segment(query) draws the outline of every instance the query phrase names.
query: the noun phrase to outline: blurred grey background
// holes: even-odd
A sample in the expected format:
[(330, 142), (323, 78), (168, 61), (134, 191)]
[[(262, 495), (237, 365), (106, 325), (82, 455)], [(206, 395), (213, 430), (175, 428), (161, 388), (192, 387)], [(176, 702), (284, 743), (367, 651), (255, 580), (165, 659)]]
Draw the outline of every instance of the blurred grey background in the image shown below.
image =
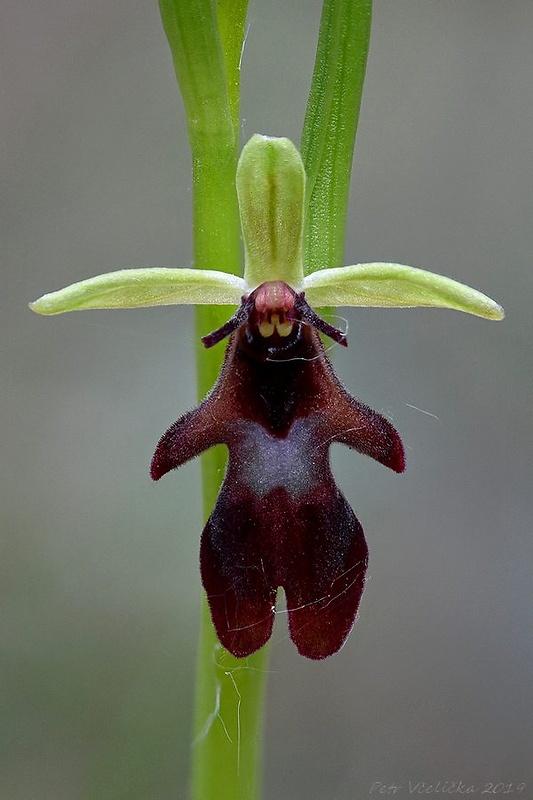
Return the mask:
[[(402, 785), (395, 797), (408, 797), (409, 782), (462, 781), (466, 784), (528, 784), (519, 797), (533, 797), (532, 736), (532, 405), (533, 2), (526, 0), (375, 0), (371, 53), (356, 154), (346, 262), (389, 260), (430, 268), (480, 288), (506, 306), (507, 320), (499, 325), (447, 311), (341, 310), (349, 323), (350, 349), (335, 356), (338, 370), (352, 392), (393, 419), (408, 446), (408, 472), (400, 477), (340, 447), (333, 455), (339, 480), (364, 525), (371, 552), (370, 577), (356, 628), (341, 653), (321, 664), (302, 660), (288, 640), (283, 615), (277, 622), (269, 687), (264, 796), (270, 800), (356, 800), (369, 796), (374, 782)], [(183, 113), (155, 1), (6, 0), (1, 7), (2, 239), (2, 531), (0, 639), (1, 800), (77, 798), (152, 800), (186, 797), (193, 676), (200, 596), (197, 556), (201, 522), (197, 463), (153, 486), (147, 477), (151, 453), (162, 431), (194, 402), (192, 311), (180, 308), (90, 313), (46, 319), (32, 315), (25, 304), (43, 293), (103, 271), (138, 265), (190, 265), (190, 167)], [(317, 0), (251, 0), (242, 78), (242, 140), (257, 132), (300, 137), (321, 6)]]

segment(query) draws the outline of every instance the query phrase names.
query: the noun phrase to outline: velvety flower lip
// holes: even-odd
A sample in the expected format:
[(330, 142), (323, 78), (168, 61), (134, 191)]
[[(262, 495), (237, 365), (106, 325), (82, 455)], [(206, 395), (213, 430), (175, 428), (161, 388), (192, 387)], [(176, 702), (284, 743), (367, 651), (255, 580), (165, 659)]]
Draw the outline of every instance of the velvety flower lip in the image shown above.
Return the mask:
[(315, 660), (327, 657), (341, 648), (355, 620), (364, 586), (368, 552), (361, 525), (335, 483), (329, 463), (330, 444), (340, 442), (401, 473), (405, 468), (404, 452), (400, 437), (390, 422), (349, 395), (335, 375), (316, 329), (327, 329), (335, 340), (344, 336), (320, 320), (304, 300), (286, 284), (273, 282), (264, 284), (245, 299), (235, 316), (221, 374), (211, 393), (198, 407), (184, 415), (162, 436), (152, 460), (151, 473), (155, 480), (216, 444), (226, 444), (229, 454), (228, 469), (215, 507), (203, 531), (201, 543), (201, 573), (217, 634), (223, 645), (237, 657), (245, 657), (264, 645), (272, 633), (277, 589), (282, 586), (286, 596), (290, 635), (301, 654)]

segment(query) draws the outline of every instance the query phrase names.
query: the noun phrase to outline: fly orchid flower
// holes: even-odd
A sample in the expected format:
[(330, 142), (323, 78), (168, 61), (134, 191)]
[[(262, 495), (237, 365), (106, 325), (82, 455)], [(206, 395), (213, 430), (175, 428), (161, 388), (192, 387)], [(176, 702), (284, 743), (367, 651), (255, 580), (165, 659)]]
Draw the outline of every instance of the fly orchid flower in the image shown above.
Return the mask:
[(448, 307), (490, 319), (502, 319), (504, 310), (485, 295), (446, 277), (403, 265), (374, 263), (324, 269), (304, 276), (302, 252), (305, 205), (305, 173), (300, 154), (289, 140), (255, 135), (242, 150), (236, 176), (245, 258), (244, 277), (216, 271), (180, 268), (148, 268), (124, 270), (101, 275), (44, 296), (30, 306), (37, 313), (54, 314), (72, 310), (179, 304), (238, 304), (238, 310), (223, 327), (202, 337), (206, 348), (229, 336), (224, 363), (216, 385), (199, 406), (182, 416), (161, 438), (152, 459), (151, 474), (154, 481), (216, 444), (225, 444), (229, 452), (228, 466), (218, 499), (201, 537), (201, 575), (220, 642), (237, 657), (245, 657), (265, 645), (272, 632), (278, 587), (286, 594), (290, 635), (301, 655), (322, 660), (340, 649), (354, 623), (364, 586), (368, 552), (361, 525), (335, 483), (329, 463), (329, 446), (336, 441), (371, 457), (400, 474), (405, 468), (403, 444), (391, 422), (348, 394), (335, 375), (319, 334), (346, 346), (346, 335), (317, 316), (312, 306)]

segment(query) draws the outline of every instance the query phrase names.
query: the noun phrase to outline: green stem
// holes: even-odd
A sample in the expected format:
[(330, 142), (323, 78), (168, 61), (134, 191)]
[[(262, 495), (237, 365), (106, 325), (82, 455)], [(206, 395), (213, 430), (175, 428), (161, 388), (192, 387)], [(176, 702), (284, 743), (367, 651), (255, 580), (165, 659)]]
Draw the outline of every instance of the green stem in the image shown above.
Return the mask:
[(342, 264), (352, 162), (370, 39), (372, 0), (324, 0), (314, 72), (302, 136), (302, 155), (307, 175), (307, 192), (308, 206), (305, 231), (304, 260), (306, 273), (327, 267), (336, 267)]
[[(237, 272), (241, 262), (240, 225), (235, 186), (235, 172), (238, 153), (239, 73), (247, 0), (218, 0), (217, 6), (209, 0), (160, 0), (162, 19), (169, 42), (187, 116), (192, 157), (193, 178), (194, 257), (197, 268)], [(192, 763), (192, 797), (196, 800), (254, 800), (259, 790), (263, 701), (267, 671), (268, 647), (246, 659), (236, 659), (221, 647), (213, 628), (208, 607), (204, 597), (197, 669), (196, 702)], [(222, 448), (215, 448), (201, 457), (205, 516), (209, 515), (214, 505), (225, 469), (226, 455)], [(223, 351), (222, 345), (207, 351), (197, 344), (198, 396), (204, 397), (218, 378)], [(198, 307), (196, 314), (197, 337), (219, 327), (230, 316), (228, 309), (217, 307)]]

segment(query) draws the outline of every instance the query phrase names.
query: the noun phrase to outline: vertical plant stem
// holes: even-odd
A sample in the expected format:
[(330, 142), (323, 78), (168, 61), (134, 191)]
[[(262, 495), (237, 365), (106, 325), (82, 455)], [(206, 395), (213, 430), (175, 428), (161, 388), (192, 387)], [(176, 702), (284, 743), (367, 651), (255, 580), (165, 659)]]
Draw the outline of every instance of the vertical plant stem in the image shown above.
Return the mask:
[[(240, 224), (235, 187), (235, 172), (238, 153), (239, 74), (247, 1), (240, 0), (160, 0), (162, 19), (169, 42), (187, 116), (193, 173), (194, 260), (198, 268), (237, 272), (241, 261)], [(262, 719), (268, 648), (246, 659), (236, 659), (219, 644), (213, 628), (207, 603), (204, 597), (197, 669), (195, 728), (192, 756), (192, 797), (196, 800), (255, 800), (259, 787)], [(212, 510), (225, 469), (226, 454), (222, 448), (215, 448), (202, 456), (203, 497), (206, 518)], [(206, 350), (197, 344), (198, 393), (202, 398), (217, 380), (224, 346)], [(204, 334), (219, 327), (229, 316), (228, 308), (198, 307), (196, 314), (197, 334)]]
[(362, 95), (370, 37), (372, 0), (324, 0), (315, 65), (302, 136), (302, 155), (307, 175), (307, 196), (308, 206), (305, 231), (304, 262), (306, 273), (327, 267), (336, 267), (342, 264), (352, 161)]

